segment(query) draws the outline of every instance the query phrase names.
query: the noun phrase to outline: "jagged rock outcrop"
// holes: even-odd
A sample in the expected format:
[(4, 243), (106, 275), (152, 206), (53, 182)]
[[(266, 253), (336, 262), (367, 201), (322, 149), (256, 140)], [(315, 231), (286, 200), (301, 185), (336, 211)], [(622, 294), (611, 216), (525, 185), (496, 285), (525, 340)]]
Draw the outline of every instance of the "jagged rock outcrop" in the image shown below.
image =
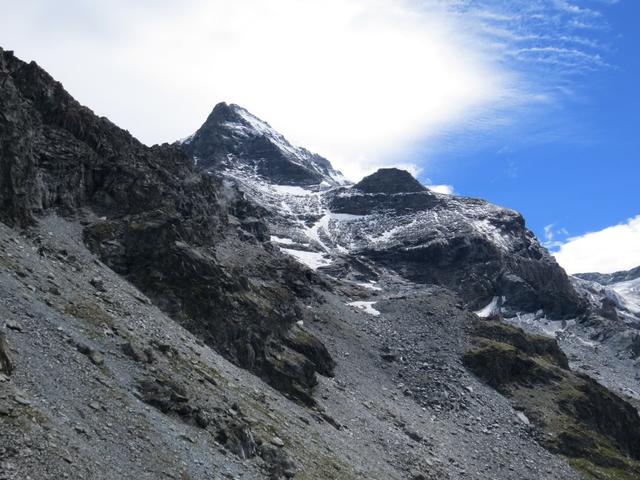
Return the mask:
[(10, 375), (13, 371), (14, 367), (6, 340), (5, 332), (0, 332), (0, 374)]
[(353, 186), (353, 189), (366, 193), (373, 194), (382, 193), (386, 194), (407, 193), (422, 192), (428, 190), (413, 177), (409, 172), (395, 168), (380, 168), (377, 172), (365, 177), (359, 182)]
[[(260, 375), (280, 388), (308, 403), (313, 403), (311, 391), (314, 386), (318, 351), (329, 357), (323, 345), (310, 335), (299, 346), (288, 332), (298, 317), (296, 298), (311, 294), (306, 284), (313, 279), (295, 263), (261, 244), (267, 239), (267, 227), (260, 219), (260, 209), (249, 203), (241, 193), (211, 176), (198, 173), (187, 156), (175, 146), (145, 146), (104, 118), (99, 118), (72, 98), (63, 87), (33, 62), (27, 65), (9, 52), (0, 50), (0, 173), (0, 218), (9, 225), (26, 226), (35, 222), (40, 214), (48, 212), (83, 218), (86, 242), (112, 269), (129, 279), (173, 317), (236, 363)], [(244, 250), (245, 257), (224, 256), (225, 249)], [(320, 367), (324, 374), (331, 374), (332, 362), (328, 359)], [(304, 353), (310, 346), (316, 356), (309, 360)], [(250, 284), (249, 273), (260, 287)], [(250, 258), (252, 267), (242, 268)]]
[(442, 202), (437, 196), (427, 190), (387, 193), (383, 191), (368, 193), (355, 188), (338, 190), (327, 194), (329, 198), (329, 207), (332, 212), (350, 215), (368, 215), (377, 214), (408, 215), (433, 208)]

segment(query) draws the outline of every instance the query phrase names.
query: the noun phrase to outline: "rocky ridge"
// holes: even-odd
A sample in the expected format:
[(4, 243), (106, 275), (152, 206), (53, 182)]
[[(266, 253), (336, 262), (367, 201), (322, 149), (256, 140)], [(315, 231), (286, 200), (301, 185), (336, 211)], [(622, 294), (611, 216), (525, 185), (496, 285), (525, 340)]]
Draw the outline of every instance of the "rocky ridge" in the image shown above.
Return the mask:
[(573, 276), (584, 280), (594, 282), (603, 285), (607, 285), (634, 280), (640, 277), (640, 266), (626, 271), (620, 271), (609, 274), (604, 274), (595, 272), (589, 273), (576, 274)]

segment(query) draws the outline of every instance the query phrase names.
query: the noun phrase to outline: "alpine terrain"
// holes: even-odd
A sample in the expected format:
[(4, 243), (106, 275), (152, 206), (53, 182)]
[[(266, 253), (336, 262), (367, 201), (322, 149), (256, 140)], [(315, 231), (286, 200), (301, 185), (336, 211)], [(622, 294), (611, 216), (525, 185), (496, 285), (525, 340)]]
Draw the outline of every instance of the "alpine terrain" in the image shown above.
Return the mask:
[(323, 157), (292, 144), (265, 122), (237, 105), (220, 103), (192, 136), (174, 143), (149, 147), (81, 104), (34, 62), (26, 63), (0, 48), (0, 478), (9, 479), (463, 479), (640, 479), (640, 269), (608, 275), (592, 273), (569, 277), (527, 228), (521, 214), (481, 200), (431, 192), (405, 171), (386, 167), (352, 184)]

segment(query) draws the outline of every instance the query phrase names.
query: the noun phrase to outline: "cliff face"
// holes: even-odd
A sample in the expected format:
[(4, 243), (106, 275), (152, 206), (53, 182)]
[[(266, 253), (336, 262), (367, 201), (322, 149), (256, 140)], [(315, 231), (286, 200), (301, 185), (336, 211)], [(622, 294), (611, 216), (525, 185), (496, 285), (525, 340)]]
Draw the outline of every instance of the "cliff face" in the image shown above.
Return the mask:
[[(312, 402), (311, 391), (316, 384), (315, 371), (331, 375), (333, 362), (321, 344), (311, 337), (300, 344), (296, 332), (297, 298), (311, 295), (307, 283), (314, 280), (295, 263), (264, 246), (267, 228), (259, 219), (260, 211), (246, 200), (240, 192), (215, 178), (195, 171), (189, 158), (177, 148), (169, 145), (146, 147), (125, 131), (76, 102), (62, 87), (34, 63), (27, 64), (15, 58), (11, 52), (0, 51), (1, 86), (0, 91), (0, 190), (1, 218), (6, 223), (23, 227), (33, 224), (42, 213), (51, 212), (82, 219), (86, 226), (84, 235), (87, 243), (107, 265), (130, 280), (173, 317), (236, 363), (259, 374), (283, 390), (306, 402)], [(235, 245), (246, 254), (243, 259), (223, 254)], [(251, 258), (250, 268), (243, 263)]]

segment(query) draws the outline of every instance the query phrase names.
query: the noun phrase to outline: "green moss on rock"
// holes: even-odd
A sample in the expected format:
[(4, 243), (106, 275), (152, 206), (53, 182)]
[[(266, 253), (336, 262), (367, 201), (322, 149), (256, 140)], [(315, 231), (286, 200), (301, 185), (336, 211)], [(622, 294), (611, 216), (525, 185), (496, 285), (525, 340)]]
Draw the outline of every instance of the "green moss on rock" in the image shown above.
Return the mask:
[(471, 346), (463, 357), (464, 364), (481, 379), (511, 399), (515, 407), (523, 411), (543, 433), (540, 437), (540, 443), (552, 452), (565, 456), (573, 467), (589, 479), (608, 480), (640, 479), (640, 418), (636, 408), (589, 377), (572, 372), (568, 367), (566, 359), (553, 339), (529, 335), (519, 329), (490, 320), (480, 320), (474, 325)]

